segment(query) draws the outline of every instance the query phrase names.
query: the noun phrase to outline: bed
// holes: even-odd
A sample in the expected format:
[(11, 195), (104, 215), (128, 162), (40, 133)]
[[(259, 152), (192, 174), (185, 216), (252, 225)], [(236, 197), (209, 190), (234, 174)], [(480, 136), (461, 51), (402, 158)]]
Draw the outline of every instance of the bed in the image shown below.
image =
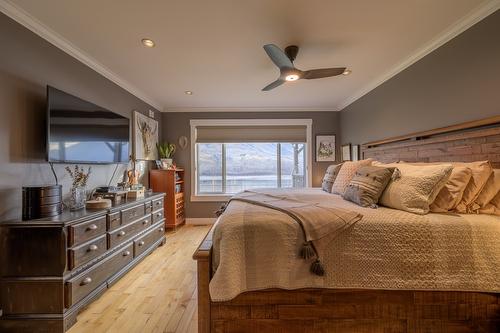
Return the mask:
[[(293, 221), (268, 224), (283, 219), (283, 214), (261, 207), (250, 207), (244, 202), (234, 202), (228, 207), (235, 210), (233, 227), (223, 233), (216, 223), (193, 256), (198, 261), (198, 306), (199, 332), (496, 332), (500, 331), (500, 217), (480, 214), (428, 214), (423, 216), (383, 207), (376, 209), (359, 207), (337, 196), (314, 189), (295, 190), (291, 195), (301, 201), (319, 201), (326, 200), (346, 209), (356, 210), (363, 214), (363, 219), (339, 233), (322, 254), (326, 273), (324, 277), (311, 275), (305, 264), (296, 258), (301, 235)], [(427, 132), (417, 140), (401, 137), (396, 140), (363, 145), (363, 155), (389, 162), (393, 159), (402, 159), (401, 154), (416, 161), (435, 161), (428, 153), (419, 155), (419, 151), (429, 152), (431, 146), (440, 151), (439, 160), (477, 160), (471, 153), (486, 147), (491, 150), (489, 143), (500, 142), (500, 127), (494, 126), (500, 121), (497, 117), (486, 122), (462, 124), (457, 127)], [(455, 153), (465, 146), (469, 148), (467, 155), (461, 156)], [(255, 228), (244, 222), (252, 214)], [(496, 156), (492, 152), (489, 157), (497, 168)], [(407, 152), (418, 151), (415, 155), (403, 154)]]

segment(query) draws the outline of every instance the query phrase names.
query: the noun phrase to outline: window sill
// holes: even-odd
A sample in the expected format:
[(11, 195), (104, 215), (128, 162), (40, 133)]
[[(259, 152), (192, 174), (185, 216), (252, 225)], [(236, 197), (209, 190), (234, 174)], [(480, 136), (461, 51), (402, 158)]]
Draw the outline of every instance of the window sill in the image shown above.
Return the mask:
[(208, 194), (206, 195), (191, 195), (190, 200), (192, 202), (225, 202), (229, 200), (232, 196), (233, 195), (214, 195)]

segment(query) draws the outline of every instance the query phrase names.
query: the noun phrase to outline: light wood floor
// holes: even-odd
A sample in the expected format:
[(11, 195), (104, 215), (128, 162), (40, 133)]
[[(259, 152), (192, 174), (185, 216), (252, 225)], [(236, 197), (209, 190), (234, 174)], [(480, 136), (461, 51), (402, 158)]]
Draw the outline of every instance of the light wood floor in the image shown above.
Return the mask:
[(71, 333), (90, 332), (94, 333), (105, 332), (118, 332), (122, 333), (147, 332), (197, 332), (197, 316), (196, 263), (191, 256), (209, 229), (209, 226), (195, 226), (185, 225), (173, 233), (167, 234), (167, 243), (151, 254), (102, 295), (99, 299), (90, 305), (77, 316), (77, 323), (67, 332)]

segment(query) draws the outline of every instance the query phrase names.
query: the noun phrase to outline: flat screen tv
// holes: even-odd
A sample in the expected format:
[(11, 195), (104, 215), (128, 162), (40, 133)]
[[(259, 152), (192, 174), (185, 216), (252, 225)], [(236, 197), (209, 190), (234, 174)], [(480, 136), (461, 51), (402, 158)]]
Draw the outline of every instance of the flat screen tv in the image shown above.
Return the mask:
[(125, 117), (52, 87), (48, 85), (47, 90), (47, 158), (49, 162), (99, 164), (126, 163), (129, 159), (129, 146), (130, 140), (129, 119)]

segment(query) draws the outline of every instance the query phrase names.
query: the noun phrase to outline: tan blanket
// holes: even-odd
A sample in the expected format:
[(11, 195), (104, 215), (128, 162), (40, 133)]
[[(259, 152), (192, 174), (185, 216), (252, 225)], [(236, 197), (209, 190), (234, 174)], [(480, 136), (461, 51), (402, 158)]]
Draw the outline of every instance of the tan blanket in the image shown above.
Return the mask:
[[(309, 264), (298, 256), (304, 237), (300, 228), (291, 217), (276, 210), (237, 201), (231, 203), (216, 224), (214, 231), (213, 263), (216, 271), (210, 283), (211, 298), (215, 301), (229, 300), (245, 291), (273, 288), (291, 289), (306, 288), (348, 288), (371, 289), (440, 290), (500, 292), (500, 217), (484, 215), (429, 214), (424, 216), (382, 207), (377, 209), (363, 208), (344, 200), (339, 196), (323, 192), (318, 189), (286, 190), (288, 198), (306, 202), (325, 204), (361, 213), (363, 218), (331, 239), (325, 237), (319, 241), (324, 249), (322, 255), (325, 273), (323, 277), (309, 274)], [(265, 192), (274, 196), (285, 193), (275, 190)]]

